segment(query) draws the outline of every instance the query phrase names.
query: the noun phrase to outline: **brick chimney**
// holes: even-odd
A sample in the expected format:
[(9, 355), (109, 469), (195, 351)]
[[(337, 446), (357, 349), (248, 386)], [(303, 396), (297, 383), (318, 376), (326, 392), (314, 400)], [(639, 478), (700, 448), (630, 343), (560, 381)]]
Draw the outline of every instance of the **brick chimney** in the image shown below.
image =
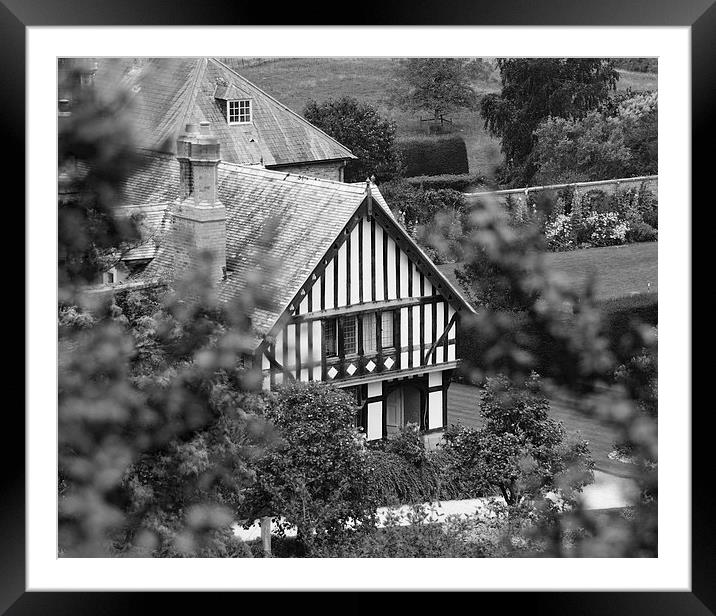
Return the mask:
[(177, 140), (177, 157), (180, 167), (180, 186), (179, 197), (174, 214), (174, 228), (176, 237), (180, 239), (181, 244), (193, 257), (200, 253), (209, 253), (212, 259), (212, 279), (215, 283), (223, 278), (226, 265), (226, 209), (218, 198), (217, 186), (220, 157), (220, 145), (216, 137), (210, 132), (210, 122), (202, 122), (198, 125), (187, 123), (185, 132)]

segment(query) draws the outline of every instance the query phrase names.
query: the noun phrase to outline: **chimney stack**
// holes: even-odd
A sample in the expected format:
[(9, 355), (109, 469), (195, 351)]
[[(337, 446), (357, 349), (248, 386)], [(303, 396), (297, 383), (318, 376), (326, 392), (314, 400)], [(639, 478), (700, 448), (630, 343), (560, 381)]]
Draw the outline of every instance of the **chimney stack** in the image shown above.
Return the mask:
[(174, 228), (179, 241), (176, 245), (182, 247), (193, 256), (203, 253), (210, 254), (212, 261), (212, 278), (215, 283), (223, 278), (226, 265), (226, 210), (218, 198), (218, 167), (220, 160), (220, 145), (216, 137), (210, 132), (210, 122), (202, 122), (198, 125), (187, 123), (185, 132), (177, 140), (177, 156), (180, 166), (180, 186), (178, 203), (174, 213)]

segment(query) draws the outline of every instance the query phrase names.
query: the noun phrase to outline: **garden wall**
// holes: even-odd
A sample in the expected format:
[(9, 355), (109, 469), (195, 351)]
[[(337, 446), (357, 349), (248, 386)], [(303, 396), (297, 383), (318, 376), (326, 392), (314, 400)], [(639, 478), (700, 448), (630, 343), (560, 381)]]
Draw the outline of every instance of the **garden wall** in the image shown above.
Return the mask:
[(645, 189), (652, 191), (655, 195), (658, 194), (658, 175), (644, 176), (597, 181), (522, 188), (474, 193), (462, 193), (468, 203), (473, 203), (482, 198), (489, 196), (505, 203), (510, 195), (516, 203), (523, 204), (530, 198), (537, 202), (546, 197), (555, 197), (560, 190), (573, 188), (577, 194), (583, 195), (593, 190), (603, 191), (607, 195), (613, 194), (618, 190), (636, 189), (641, 186)]

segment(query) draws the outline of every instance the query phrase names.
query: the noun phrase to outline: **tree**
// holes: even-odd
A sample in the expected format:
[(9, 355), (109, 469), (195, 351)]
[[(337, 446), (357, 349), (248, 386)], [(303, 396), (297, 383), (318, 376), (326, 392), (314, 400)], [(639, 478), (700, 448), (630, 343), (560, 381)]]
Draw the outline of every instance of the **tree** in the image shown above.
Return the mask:
[(452, 454), (461, 474), (477, 486), (486, 485), (500, 492), (509, 507), (522, 506), (524, 499), (533, 500), (539, 495), (545, 496), (549, 492), (556, 492), (572, 501), (574, 493), (592, 481), (593, 464), (586, 442), (582, 440), (566, 441), (563, 426), (549, 417), (549, 400), (543, 393), (538, 375), (533, 373), (523, 385), (516, 386), (504, 375), (487, 379), (481, 401), (480, 412), (486, 423), (481, 429), (459, 427), (446, 433), (446, 451)]
[(395, 143), (396, 127), (395, 123), (382, 117), (376, 108), (367, 103), (358, 102), (355, 98), (345, 97), (335, 100), (331, 99), (320, 104), (311, 100), (304, 109), (303, 114), (307, 120), (347, 147), (358, 157), (358, 161), (350, 161), (346, 168), (346, 181), (358, 182), (374, 175), (381, 179), (389, 179), (398, 174), (400, 170), (400, 155)]
[(460, 108), (472, 109), (478, 100), (471, 81), (484, 70), (484, 62), (479, 59), (455, 58), (408, 58), (400, 61), (395, 71), (398, 87), (392, 96), (392, 102), (402, 108), (413, 111), (422, 110), (432, 113), (435, 121), (442, 121), (445, 114)]
[(273, 400), (266, 408), (265, 417), (271, 421), (281, 440), (267, 450), (255, 463), (256, 483), (248, 490), (246, 506), (242, 510), (248, 519), (270, 515), (285, 520), (278, 528), (296, 527), (298, 541), (303, 555), (310, 556), (315, 543), (339, 540), (349, 524), (369, 522), (375, 508), (369, 496), (368, 471), (363, 438), (355, 427), (356, 404), (348, 394), (325, 382), (287, 384), (277, 391)]
[(655, 174), (657, 170), (657, 128), (657, 93), (635, 94), (623, 99), (610, 110), (593, 110), (581, 119), (551, 117), (541, 123), (534, 133), (536, 142), (533, 153), (533, 160), (536, 170), (535, 181), (542, 184), (563, 183)]
[(481, 114), (490, 133), (502, 139), (502, 150), (515, 182), (527, 184), (531, 179), (535, 169), (529, 158), (534, 145), (534, 132), (542, 121), (549, 117), (582, 118), (589, 111), (597, 108), (617, 86), (618, 74), (610, 60), (570, 58), (562, 59), (540, 58), (536, 59), (501, 59), (497, 61), (501, 73), (502, 89), (499, 94), (488, 94), (481, 100)]
[(105, 100), (80, 86), (80, 79), (72, 72), (70, 117), (61, 118), (59, 157), (60, 182), (59, 219), (59, 328), (58, 421), (59, 477), (58, 551), (61, 556), (233, 556), (248, 555), (230, 529), (243, 487), (253, 479), (245, 463), (263, 443), (263, 423), (255, 415), (257, 376), (241, 359), (252, 350), (248, 317), (258, 294), (252, 290), (232, 305), (220, 303), (207, 281), (209, 263), (203, 261), (170, 289), (131, 292), (122, 296), (86, 290), (85, 286), (101, 269), (101, 255), (120, 248), (134, 232), (114, 216), (114, 207), (121, 202), (122, 186), (136, 165), (136, 152), (131, 129), (131, 98), (122, 92)]

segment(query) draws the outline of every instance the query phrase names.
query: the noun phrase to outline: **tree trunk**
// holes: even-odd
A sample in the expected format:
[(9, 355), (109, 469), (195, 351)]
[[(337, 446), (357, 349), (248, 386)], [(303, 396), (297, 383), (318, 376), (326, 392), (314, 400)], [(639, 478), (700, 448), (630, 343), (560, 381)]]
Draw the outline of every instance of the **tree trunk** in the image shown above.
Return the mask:
[(272, 520), (271, 516), (261, 517), (261, 535), (264, 557), (270, 558), (272, 556), (271, 547), (271, 524)]

